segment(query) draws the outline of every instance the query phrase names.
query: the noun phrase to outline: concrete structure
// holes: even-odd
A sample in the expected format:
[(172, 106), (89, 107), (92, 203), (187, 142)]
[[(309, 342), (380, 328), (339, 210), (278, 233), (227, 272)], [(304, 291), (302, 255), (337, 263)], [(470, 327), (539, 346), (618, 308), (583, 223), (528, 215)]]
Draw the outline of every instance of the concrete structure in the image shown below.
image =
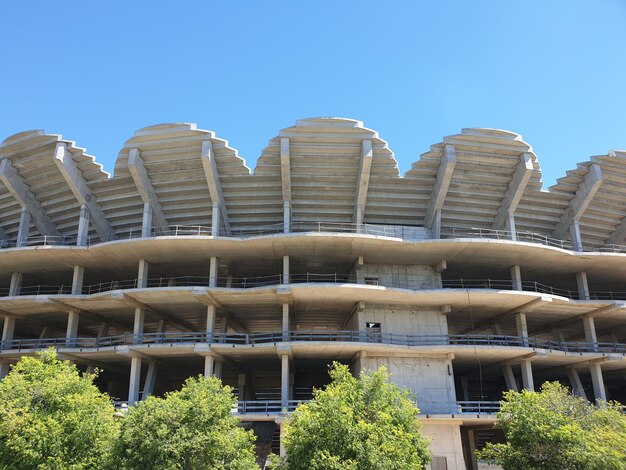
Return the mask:
[(284, 413), (328, 381), (327, 366), (333, 359), (349, 363), (355, 372), (387, 365), (396, 382), (413, 390), (426, 433), (432, 436), (433, 469), (477, 468), (470, 452), (493, 437), (494, 413), (503, 390), (539, 387), (544, 380), (561, 380), (586, 398), (626, 400), (626, 246), (626, 152), (610, 152), (580, 164), (548, 190), (542, 190), (540, 167), (531, 147), (516, 133), (491, 129), (466, 129), (430, 147), (403, 177), (386, 142), (358, 121), (333, 117), (301, 120), (269, 141), (252, 173), (229, 143), (191, 124), (165, 124), (140, 129), (121, 148), (112, 178), (76, 143), (36, 130), (7, 137), (0, 145), (0, 309), (3, 320), (0, 353), (0, 376), (21, 356), (52, 346), (82, 368), (101, 367), (98, 384), (118, 400), (132, 402), (179, 387), (188, 375), (216, 374), (237, 391), (241, 420), (269, 439), (277, 434)]

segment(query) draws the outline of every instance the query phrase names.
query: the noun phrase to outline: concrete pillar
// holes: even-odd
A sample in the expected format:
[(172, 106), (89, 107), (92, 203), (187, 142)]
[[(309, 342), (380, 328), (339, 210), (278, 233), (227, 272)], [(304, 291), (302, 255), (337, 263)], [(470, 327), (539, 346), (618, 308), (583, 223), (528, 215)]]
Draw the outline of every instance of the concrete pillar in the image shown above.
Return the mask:
[(504, 336), (505, 334), (501, 324), (496, 322), (495, 324), (494, 322), (493, 328), (496, 334), (500, 336)]
[(77, 339), (80, 314), (76, 311), (69, 311), (68, 314), (68, 319), (66, 333), (66, 345), (69, 346), (73, 344), (76, 337)]
[(290, 337), (290, 319), (289, 304), (285, 303), (282, 306), (282, 337), (283, 341), (289, 341)]
[(579, 223), (577, 220), (574, 220), (570, 228), (570, 233), (572, 244), (573, 251), (583, 252), (582, 240), (580, 232)]
[(576, 369), (571, 369), (567, 369), (568, 376), (572, 389), (573, 394), (580, 397), (587, 399), (587, 397), (581, 381), (578, 373)]
[(2, 360), (1, 362), (0, 360), (0, 380), (4, 379), (9, 372), (10, 370), (10, 363), (6, 361)]
[(441, 210), (437, 209), (435, 212), (432, 226), (431, 231), (431, 235), (433, 239), (440, 239), (441, 237)]
[(143, 211), (142, 230), (141, 234), (142, 238), (152, 237), (152, 216), (153, 212), (149, 202), (145, 202), (144, 205)]
[(280, 444), (279, 451), (279, 456), (283, 458), (286, 457), (286, 449), (284, 443), (284, 429), (283, 424), (281, 421), (279, 424), (280, 431), (279, 432), (279, 440)]
[(289, 284), (290, 282), (290, 261), (289, 256), (285, 255), (284, 257), (283, 255), (283, 284)]
[(522, 376), (523, 388), (530, 391), (534, 391), (534, 383), (532, 369), (532, 362), (529, 360), (523, 360), (520, 365), (521, 365)]
[(22, 273), (14, 272), (11, 275), (9, 291), (9, 296), (16, 296), (20, 294), (20, 292), (22, 281), (23, 276)]
[(206, 357), (205, 355), (204, 371), (204, 375), (205, 377), (209, 377), (213, 375), (214, 366), (215, 364), (215, 360), (213, 356), (209, 355), (207, 355)]
[(17, 236), (17, 244), (16, 242), (17, 247), (26, 245), (28, 240), (30, 229), (31, 216), (30, 212), (23, 207), (20, 214), (20, 218)]
[(587, 343), (592, 343), (595, 351), (598, 349), (598, 344), (594, 318), (592, 317), (583, 316), (583, 325), (584, 329), (585, 339)]
[(515, 317), (516, 319), (516, 323), (517, 335), (523, 339), (523, 345), (528, 347), (528, 331), (526, 317), (525, 313), (517, 313)]
[(144, 387), (142, 395), (142, 400), (144, 400), (149, 396), (153, 394), (156, 381), (158, 366), (155, 361), (151, 361), (148, 366), (145, 383), (144, 382)]
[(220, 235), (221, 217), (220, 203), (216, 201), (212, 205), (212, 215), (211, 230), (211, 234), (213, 237), (217, 237)]
[(283, 231), (285, 233), (290, 233), (291, 229), (291, 210), (290, 201), (284, 201), (283, 204), (283, 218), (284, 216)]
[(77, 246), (87, 246), (89, 243), (89, 218), (90, 214), (86, 204), (82, 204), (80, 208), (79, 222), (78, 226), (77, 237)]
[(135, 310), (133, 331), (134, 339), (134, 343), (141, 343), (144, 331), (145, 310), (141, 308), (136, 308)]
[(506, 220), (506, 229), (509, 233), (510, 231), (510, 236), (511, 240), (516, 241), (517, 241), (516, 228), (515, 224), (514, 213), (510, 212), (509, 212), (507, 217)]
[(238, 401), (244, 401), (245, 399), (245, 393), (246, 375), (244, 374), (238, 374)]
[(222, 378), (223, 366), (223, 361), (218, 360), (218, 361), (215, 362), (214, 370), (214, 374), (216, 377), (221, 379)]
[(141, 376), (141, 358), (137, 357), (131, 357), (131, 364), (130, 373), (129, 390), (128, 399), (129, 405), (132, 405), (138, 401), (139, 401), (140, 382)]
[(470, 464), (472, 470), (478, 470), (478, 466), (477, 459), (475, 455), (476, 448), (476, 444), (475, 431), (471, 429), (467, 430), (468, 444), (471, 458)]
[(576, 276), (578, 290), (579, 298), (582, 300), (590, 300), (590, 293), (588, 285), (587, 277), (585, 272), (579, 272)]
[(219, 267), (218, 258), (213, 256), (210, 258), (209, 273), (209, 287), (217, 287), (218, 275), (218, 269)]
[(97, 335), (98, 338), (106, 336), (108, 332), (109, 328), (109, 327), (108, 323), (104, 322), (102, 322), (99, 327), (99, 329)]
[(601, 400), (606, 401), (606, 392), (604, 384), (602, 372), (600, 363), (590, 363), (590, 370), (593, 388), (594, 394), (596, 401)]
[(207, 305), (207, 322), (206, 324), (207, 340), (209, 343), (213, 341), (213, 336), (215, 328), (216, 313), (216, 309), (215, 305)]
[(281, 408), (288, 409), (290, 392), (289, 389), (290, 380), (289, 361), (289, 355), (285, 353), (280, 356), (281, 360)]
[(462, 376), (461, 379), (461, 383), (463, 396), (463, 400), (465, 401), (469, 401), (469, 389), (468, 380), (467, 376)]
[(149, 271), (149, 263), (144, 259), (140, 259), (138, 269), (137, 288), (146, 288), (148, 279)]
[(12, 341), (14, 338), (16, 320), (14, 317), (6, 316), (3, 323), (2, 337), (2, 342), (8, 341)]
[(82, 294), (83, 285), (84, 279), (84, 268), (75, 264), (73, 270), (72, 287), (71, 291), (72, 295), (78, 295)]
[(520, 266), (518, 265), (513, 265), (510, 269), (511, 278), (512, 282), (512, 288), (515, 290), (523, 290), (522, 286), (522, 282)]
[(506, 385), (509, 390), (514, 390), (512, 391), (518, 392), (519, 390), (511, 365), (505, 365), (503, 368), (503, 372), (505, 380)]

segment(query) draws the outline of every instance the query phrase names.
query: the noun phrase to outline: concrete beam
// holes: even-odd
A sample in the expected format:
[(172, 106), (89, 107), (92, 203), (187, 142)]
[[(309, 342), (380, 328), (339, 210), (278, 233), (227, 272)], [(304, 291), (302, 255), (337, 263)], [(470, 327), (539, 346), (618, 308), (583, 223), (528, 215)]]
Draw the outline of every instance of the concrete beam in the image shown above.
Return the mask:
[(62, 236), (62, 234), (46, 213), (42, 206), (23, 179), (12, 165), (11, 159), (3, 159), (0, 163), (0, 180), (20, 205), (30, 213), (36, 228), (42, 235), (55, 236)]
[(458, 334), (465, 334), (473, 331), (476, 332), (491, 328), (497, 323), (510, 316), (521, 313), (528, 313), (542, 306), (542, 303), (551, 303), (552, 299), (547, 296), (541, 296), (520, 306), (502, 313), (491, 319), (480, 322), (475, 325), (473, 329), (470, 326)]
[(211, 199), (213, 203), (219, 203), (222, 221), (227, 235), (231, 235), (231, 228), (228, 214), (223, 194), (220, 180), (211, 140), (206, 140), (202, 142), (201, 155), (201, 160)]
[(112, 240), (116, 239), (115, 234), (101, 207), (96, 198), (93, 194), (67, 147), (66, 143), (60, 142), (56, 146), (53, 159), (60, 172), (81, 206), (85, 205), (90, 215), (90, 220), (96, 232), (102, 241)]
[(149, 204), (151, 210), (153, 215), (153, 219), (160, 230), (167, 231), (169, 227), (167, 220), (162, 210), (161, 205), (155, 192), (141, 156), (139, 149), (133, 148), (129, 150), (128, 164), (128, 168), (144, 204)]
[(127, 293), (123, 293), (123, 298), (136, 309), (140, 309), (150, 313), (160, 319), (166, 320), (171, 326), (181, 331), (195, 331), (194, 326), (188, 322), (183, 320), (179, 320), (169, 314), (156, 309), (136, 299)]
[(356, 182), (356, 191), (353, 215), (353, 223), (360, 225), (364, 223), (364, 215), (368, 190), (373, 154), (372, 139), (364, 139), (362, 142), (360, 159), (359, 164), (359, 169)]
[(424, 220), (424, 226), (430, 229), (433, 225), (437, 211), (442, 209), (444, 204), (445, 199), (452, 177), (457, 160), (455, 150), (453, 145), (445, 145), (443, 154), (436, 179)]
[(533, 171), (533, 164), (531, 155), (528, 153), (523, 153), (520, 158), (520, 162), (517, 164), (516, 169), (513, 174), (507, 190), (500, 204), (498, 212), (492, 225), (492, 229), (502, 229), (506, 224), (508, 216), (514, 214), (521, 198), (527, 186)]
[(593, 163), (589, 166), (589, 170), (585, 175), (576, 192), (574, 197), (570, 200), (569, 207), (565, 210), (551, 236), (558, 239), (564, 239), (567, 233), (575, 222), (578, 222), (591, 202), (595, 194), (599, 190), (603, 180), (603, 177), (600, 165)]
[(555, 322), (534, 330), (530, 333), (532, 336), (552, 331), (553, 330), (569, 326), (578, 322), (583, 318), (595, 318), (604, 316), (613, 313), (617, 310), (624, 309), (626, 308), (626, 302), (615, 302), (615, 303), (599, 308), (591, 310), (582, 314), (579, 314), (569, 318)]

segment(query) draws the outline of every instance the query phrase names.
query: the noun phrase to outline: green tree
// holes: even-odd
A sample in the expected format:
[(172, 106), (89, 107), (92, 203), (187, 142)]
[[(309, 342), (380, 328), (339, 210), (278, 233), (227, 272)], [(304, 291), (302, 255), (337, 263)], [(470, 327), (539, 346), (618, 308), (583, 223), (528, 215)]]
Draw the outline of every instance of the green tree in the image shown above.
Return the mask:
[(354, 378), (346, 365), (334, 363), (330, 369), (331, 383), (324, 390), (316, 390), (312, 401), (299, 406), (283, 426), (287, 457), (277, 464), (283, 469), (339, 470), (374, 469), (383, 470), (422, 469), (431, 460), (428, 442), (422, 435), (418, 416), (419, 412), (407, 389), (400, 389), (389, 381), (389, 375), (384, 367), (375, 372), (361, 374), (359, 379)]
[(119, 440), (116, 445), (115, 456), (115, 468), (136, 470), (185, 469), (245, 470), (258, 468), (255, 461), (253, 432), (238, 427), (238, 420), (231, 412), (234, 400), (231, 387), (223, 386), (219, 378), (189, 378), (180, 391), (170, 392), (162, 398), (150, 397), (131, 408), (123, 422)]
[(541, 392), (532, 392), (525, 390), (519, 393), (511, 391), (505, 393), (501, 409), (497, 416), (497, 425), (503, 429), (507, 440), (506, 444), (487, 444), (485, 448), (477, 453), (478, 457), (500, 465), (506, 470), (520, 469), (531, 470), (552, 470), (556, 469), (583, 470), (626, 469), (626, 417), (622, 414), (618, 403), (601, 403), (597, 406), (582, 398), (571, 395), (567, 388), (556, 382), (546, 382), (542, 387)]
[(0, 468), (16, 470), (49, 469), (96, 469), (106, 459), (118, 430), (118, 424), (113, 417), (114, 409), (108, 396), (100, 392), (93, 383), (95, 374), (80, 374), (76, 367), (67, 361), (59, 361), (53, 348), (33, 357), (22, 357), (0, 384)]

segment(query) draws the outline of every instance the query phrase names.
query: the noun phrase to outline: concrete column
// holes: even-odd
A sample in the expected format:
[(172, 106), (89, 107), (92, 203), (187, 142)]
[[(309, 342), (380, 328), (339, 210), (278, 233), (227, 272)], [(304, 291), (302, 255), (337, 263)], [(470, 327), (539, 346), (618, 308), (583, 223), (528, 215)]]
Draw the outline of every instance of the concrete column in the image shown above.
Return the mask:
[(532, 362), (529, 360), (523, 360), (520, 365), (521, 365), (522, 376), (523, 388), (530, 391), (534, 391), (534, 383), (532, 369)]
[(583, 316), (583, 323), (585, 338), (586, 342), (594, 344), (594, 350), (598, 350), (597, 337), (594, 318), (592, 317)]
[(506, 229), (509, 233), (510, 231), (510, 236), (511, 240), (516, 241), (517, 241), (516, 228), (515, 224), (514, 213), (509, 212), (507, 217), (506, 220)]
[(590, 370), (593, 388), (594, 394), (596, 401), (601, 400), (606, 401), (606, 394), (601, 367), (600, 363), (590, 363)]
[(523, 342), (524, 346), (528, 346), (528, 331), (526, 317), (525, 313), (517, 313), (515, 317), (516, 319), (516, 323), (517, 335), (523, 338)]
[(493, 328), (496, 334), (500, 336), (504, 336), (505, 334), (501, 324), (496, 322), (495, 324), (494, 322)]
[(217, 237), (220, 235), (221, 217), (220, 203), (216, 201), (212, 205), (212, 215), (211, 230), (211, 234), (213, 237)]
[(290, 282), (290, 267), (289, 256), (285, 255), (284, 257), (283, 255), (283, 284), (289, 284)]
[(217, 361), (216, 362), (214, 368), (214, 374), (216, 377), (221, 379), (222, 378), (223, 366), (223, 362), (219, 360)]
[(6, 361), (2, 360), (1, 362), (0, 360), (0, 380), (4, 379), (9, 372), (10, 370), (10, 363)]
[(89, 230), (89, 218), (90, 214), (86, 204), (82, 204), (80, 210), (79, 221), (77, 235), (77, 246), (87, 246), (89, 243), (89, 236), (88, 238)]
[(522, 287), (522, 282), (520, 266), (518, 265), (513, 265), (510, 269), (511, 278), (512, 282), (512, 288), (515, 290), (523, 290)]
[(579, 223), (577, 220), (574, 220), (570, 228), (570, 234), (572, 243), (572, 247), (574, 251), (583, 252), (582, 240), (580, 232)]
[(567, 369), (568, 376), (572, 389), (573, 394), (580, 397), (587, 399), (587, 397), (581, 381), (578, 373), (576, 369)]
[(22, 273), (14, 272), (11, 275), (10, 285), (9, 290), (9, 296), (16, 296), (20, 294), (20, 292), (22, 281), (23, 276)]
[(246, 375), (244, 374), (238, 374), (238, 401), (244, 401), (245, 399), (245, 393)]
[(469, 429), (467, 432), (468, 441), (468, 445), (470, 453), (471, 459), (470, 464), (472, 470), (478, 470), (478, 465), (477, 460), (475, 455), (476, 447), (475, 431)]
[(218, 262), (218, 258), (214, 256), (210, 258), (209, 273), (209, 287), (217, 287), (218, 275), (218, 270), (219, 266)]
[(134, 339), (134, 343), (142, 343), (142, 337), (144, 332), (145, 310), (141, 308), (136, 308), (135, 310), (133, 331)]
[(215, 328), (216, 313), (216, 309), (215, 305), (207, 305), (207, 321), (206, 325), (207, 339), (208, 343), (213, 341), (213, 336)]
[(284, 429), (282, 421), (279, 425), (280, 429), (279, 434), (280, 445), (279, 452), (279, 456), (283, 458), (286, 457), (286, 449), (284, 443)]
[(68, 312), (68, 319), (66, 333), (66, 345), (71, 345), (73, 341), (68, 340), (77, 338), (80, 314), (76, 311)]
[(290, 331), (290, 319), (289, 304), (285, 303), (282, 306), (282, 337), (283, 341), (289, 341), (290, 337), (289, 333)]
[(291, 229), (291, 210), (290, 201), (284, 201), (283, 205), (284, 229), (284, 233), (290, 233)]
[(140, 259), (138, 269), (137, 288), (146, 288), (148, 279), (149, 271), (149, 263), (144, 259)]
[(155, 361), (151, 361), (148, 366), (145, 383), (144, 382), (144, 387), (142, 395), (142, 400), (145, 400), (149, 396), (153, 394), (156, 381), (157, 372), (158, 366)]
[(431, 235), (433, 239), (440, 239), (441, 237), (441, 210), (437, 209), (435, 212), (432, 226), (431, 231)]
[(462, 376), (461, 379), (461, 383), (463, 396), (463, 400), (465, 401), (469, 401), (469, 389), (468, 380), (467, 376)]
[(576, 276), (579, 298), (582, 300), (590, 300), (590, 293), (588, 285), (587, 277), (585, 272), (579, 272)]
[(83, 285), (84, 279), (84, 268), (80, 266), (76, 265), (73, 269), (72, 287), (71, 291), (72, 295), (78, 295), (82, 294)]
[(12, 341), (14, 338), (16, 319), (13, 317), (8, 316), (4, 318), (2, 334), (2, 342), (7, 341)]
[(99, 327), (97, 335), (97, 338), (100, 338), (106, 336), (108, 332), (109, 328), (109, 327), (108, 323), (104, 322), (102, 322)]
[(26, 245), (29, 235), (30, 230), (31, 214), (27, 209), (23, 208), (22, 209), (20, 214), (20, 218), (17, 236), (17, 244), (16, 242), (17, 247)]
[(280, 356), (281, 360), (281, 408), (286, 409), (288, 408), (290, 391), (289, 390), (290, 377), (289, 364), (289, 355), (285, 353)]
[(153, 212), (149, 202), (145, 202), (143, 210), (142, 231), (142, 238), (152, 237), (152, 216)]
[(503, 368), (503, 372), (505, 380), (506, 385), (509, 390), (514, 390), (512, 391), (518, 392), (519, 390), (517, 383), (517, 382), (513, 373), (512, 366), (506, 364)]
[(214, 366), (215, 364), (215, 360), (213, 356), (209, 355), (207, 355), (206, 357), (205, 355), (204, 371), (204, 375), (205, 377), (209, 377), (213, 375)]
[(132, 405), (138, 401), (139, 401), (139, 396), (141, 373), (141, 358), (137, 357), (132, 357), (131, 360), (130, 378), (129, 385), (129, 394), (128, 399), (129, 405)]

